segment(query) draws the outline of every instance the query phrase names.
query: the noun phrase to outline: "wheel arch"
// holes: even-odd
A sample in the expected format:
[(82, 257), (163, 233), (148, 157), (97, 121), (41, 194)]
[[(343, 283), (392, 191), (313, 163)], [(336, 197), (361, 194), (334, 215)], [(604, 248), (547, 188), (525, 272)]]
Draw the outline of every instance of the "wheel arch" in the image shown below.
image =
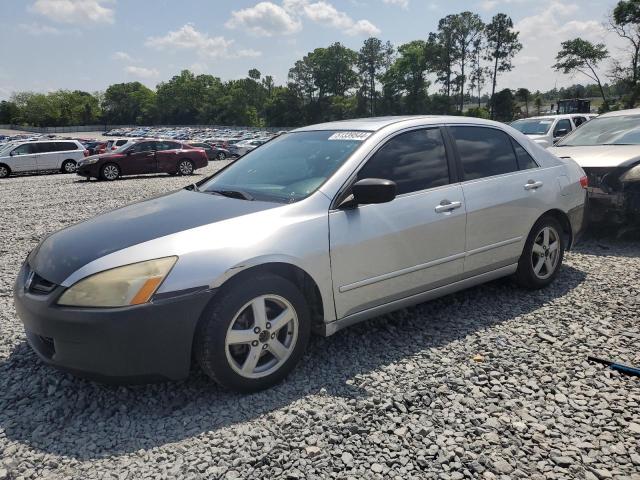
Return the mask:
[(7, 178), (11, 175), (12, 171), (10, 166), (8, 164), (0, 162), (0, 166), (2, 166), (6, 168), (8, 172), (7, 177)]
[(574, 240), (573, 230), (571, 224), (569, 217), (565, 212), (559, 209), (552, 209), (547, 211), (541, 215), (536, 220), (536, 222), (542, 218), (548, 216), (555, 218), (559, 222), (562, 227), (566, 242), (566, 250), (571, 250)]
[[(249, 265), (231, 269), (222, 277), (217, 280), (212, 287), (221, 289), (228, 288), (251, 278), (260, 273), (268, 273), (279, 276), (288, 280), (298, 287), (305, 298), (309, 307), (312, 319), (312, 326), (314, 330), (325, 323), (325, 315), (331, 312), (332, 305), (323, 296), (318, 283), (306, 270), (295, 264), (287, 261), (275, 260), (271, 260), (266, 262)], [(215, 295), (212, 301), (215, 301)]]

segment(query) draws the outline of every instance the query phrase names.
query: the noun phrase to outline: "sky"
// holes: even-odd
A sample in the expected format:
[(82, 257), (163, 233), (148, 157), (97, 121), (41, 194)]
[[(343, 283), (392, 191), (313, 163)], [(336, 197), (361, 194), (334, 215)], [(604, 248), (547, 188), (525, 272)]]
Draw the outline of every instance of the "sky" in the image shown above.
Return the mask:
[(249, 69), (254, 68), (274, 77), (276, 84), (285, 84), (289, 67), (309, 51), (339, 41), (357, 51), (368, 36), (376, 36), (397, 46), (415, 39), (426, 39), (428, 33), (437, 29), (438, 20), (446, 15), (469, 10), (478, 13), (487, 22), (498, 12), (512, 16), (524, 48), (514, 60), (515, 69), (499, 78), (499, 88), (526, 87), (533, 91), (589, 82), (585, 77), (571, 77), (554, 72), (551, 67), (562, 41), (576, 37), (606, 43), (614, 57), (621, 57), (623, 43), (604, 28), (607, 16), (617, 2), (613, 0), (269, 0), (0, 0), (0, 16), (3, 26), (0, 30), (0, 99), (6, 99), (15, 91), (49, 91), (59, 89), (103, 90), (110, 84), (137, 80), (151, 87), (187, 68), (197, 73), (210, 73), (225, 80), (245, 77)]

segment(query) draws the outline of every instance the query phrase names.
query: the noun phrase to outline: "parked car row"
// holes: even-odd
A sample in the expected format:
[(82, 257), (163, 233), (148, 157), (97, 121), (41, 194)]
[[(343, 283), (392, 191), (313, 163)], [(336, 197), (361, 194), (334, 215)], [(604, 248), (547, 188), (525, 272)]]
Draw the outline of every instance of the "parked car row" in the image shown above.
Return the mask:
[(598, 115), (588, 114), (568, 114), (566, 115), (552, 115), (532, 117), (514, 121), (510, 125), (521, 132), (540, 145), (545, 148), (551, 147), (562, 138), (570, 133), (581, 125), (596, 117)]

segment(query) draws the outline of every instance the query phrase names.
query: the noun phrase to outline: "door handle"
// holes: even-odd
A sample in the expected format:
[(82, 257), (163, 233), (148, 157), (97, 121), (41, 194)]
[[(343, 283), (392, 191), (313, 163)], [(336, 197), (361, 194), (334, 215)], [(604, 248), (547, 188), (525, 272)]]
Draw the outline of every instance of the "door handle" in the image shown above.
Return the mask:
[(543, 186), (543, 182), (539, 181), (537, 181), (529, 180), (528, 182), (524, 187), (525, 190), (535, 190)]
[(462, 206), (462, 202), (456, 201), (457, 202), (452, 202), (448, 200), (443, 200), (439, 205), (435, 207), (435, 212), (438, 213), (446, 213), (459, 208)]

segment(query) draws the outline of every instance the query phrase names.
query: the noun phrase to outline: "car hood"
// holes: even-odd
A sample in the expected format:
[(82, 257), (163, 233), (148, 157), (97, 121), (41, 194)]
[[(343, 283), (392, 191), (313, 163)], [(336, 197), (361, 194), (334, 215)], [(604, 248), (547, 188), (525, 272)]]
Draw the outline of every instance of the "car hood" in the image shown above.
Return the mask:
[(281, 206), (282, 204), (242, 200), (184, 190), (144, 201), (111, 211), (54, 233), (45, 238), (28, 257), (30, 267), (44, 279), (57, 284), (62, 284), (67, 277), (86, 264), (111, 253), (151, 240), (193, 228)]
[(550, 152), (559, 157), (569, 157), (576, 161), (582, 168), (612, 168), (629, 166), (640, 160), (640, 145), (597, 145), (599, 146), (561, 147), (549, 148)]

